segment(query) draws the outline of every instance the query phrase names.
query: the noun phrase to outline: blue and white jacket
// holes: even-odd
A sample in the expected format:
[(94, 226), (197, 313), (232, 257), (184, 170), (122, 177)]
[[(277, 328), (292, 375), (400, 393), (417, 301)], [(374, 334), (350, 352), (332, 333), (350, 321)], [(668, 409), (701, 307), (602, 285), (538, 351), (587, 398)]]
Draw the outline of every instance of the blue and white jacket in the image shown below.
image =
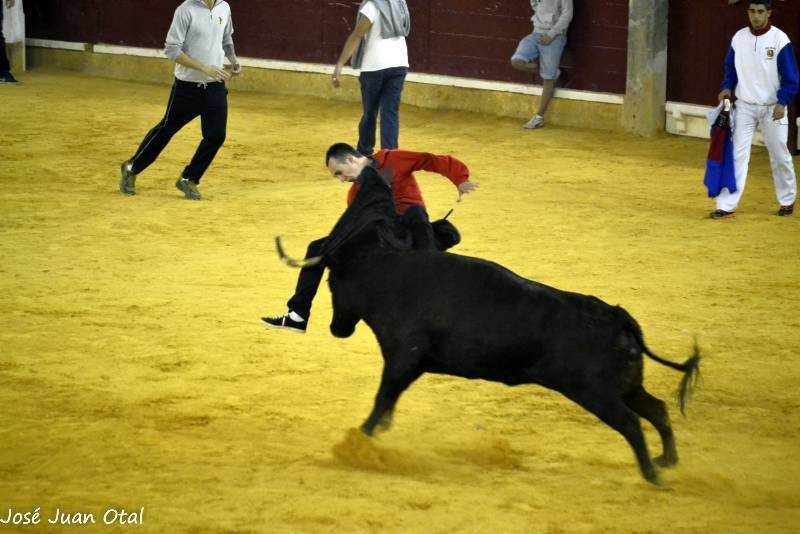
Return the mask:
[(724, 77), (721, 88), (735, 91), (736, 98), (748, 103), (766, 106), (778, 104), (788, 106), (798, 91), (798, 67), (791, 42), (786, 33), (771, 25), (764, 31), (753, 32), (750, 27), (743, 28), (734, 35), (724, 61)]

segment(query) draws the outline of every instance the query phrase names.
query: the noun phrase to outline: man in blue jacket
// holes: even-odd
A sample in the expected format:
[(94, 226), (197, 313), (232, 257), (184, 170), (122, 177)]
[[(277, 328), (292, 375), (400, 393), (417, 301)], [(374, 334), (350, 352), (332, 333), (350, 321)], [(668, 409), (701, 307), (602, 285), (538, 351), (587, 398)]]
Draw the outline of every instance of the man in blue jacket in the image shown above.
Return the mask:
[(710, 213), (711, 219), (722, 219), (733, 218), (745, 186), (747, 176), (753, 136), (757, 127), (761, 128), (765, 144), (768, 151), (779, 208), (777, 216), (792, 216), (797, 193), (796, 177), (791, 154), (787, 146), (789, 125), (787, 107), (798, 92), (798, 68), (791, 42), (785, 33), (771, 24), (771, 0), (751, 0), (748, 9), (750, 26), (740, 30), (734, 35), (724, 62), (724, 77), (718, 99), (730, 98), (733, 90), (737, 99), (733, 140), (736, 192), (731, 192), (724, 188), (716, 199), (716, 210)]

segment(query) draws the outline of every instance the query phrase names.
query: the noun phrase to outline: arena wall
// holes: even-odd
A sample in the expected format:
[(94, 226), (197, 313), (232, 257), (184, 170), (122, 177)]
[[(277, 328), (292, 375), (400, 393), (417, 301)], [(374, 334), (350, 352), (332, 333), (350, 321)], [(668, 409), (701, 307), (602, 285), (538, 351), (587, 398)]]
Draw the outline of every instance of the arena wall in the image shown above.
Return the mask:
[[(510, 68), (508, 61), (519, 38), (530, 31), (530, 6), (528, 0), (408, 0), (413, 16), (413, 31), (409, 38), (412, 76), (403, 100), (409, 104), (450, 109), (463, 109), (520, 117), (528, 116), (537, 105), (540, 88), (529, 77)], [(237, 52), (246, 59), (270, 61), (260, 67), (284, 72), (251, 72), (239, 85), (258, 90), (257, 84), (267, 82), (267, 89), (347, 99), (356, 98), (350, 90), (338, 94), (330, 91), (320, 66), (329, 66), (335, 61), (343, 41), (352, 26), (356, 0), (333, 2), (326, 0), (265, 0), (234, 3)], [(562, 75), (550, 119), (553, 124), (620, 129), (627, 72), (628, 0), (600, 0), (578, 3), (563, 60)], [(724, 1), (669, 0), (669, 42), (666, 114), (666, 130), (672, 133), (707, 136), (704, 114), (713, 105), (721, 77), (721, 64), (732, 33), (746, 24), (746, 1), (731, 7)], [(117, 0), (113, 3), (100, 0), (40, 0), (25, 5), (28, 34), (35, 42), (58, 41), (160, 50), (177, 1)], [(775, 0), (774, 22), (790, 35), (797, 51), (800, 40), (800, 2)], [(99, 75), (121, 75), (123, 59), (89, 57), (69, 64), (91, 65), (91, 71)], [(46, 62), (55, 54), (50, 49), (32, 52), (38, 62)], [(798, 99), (790, 109), (791, 124), (797, 124)], [(146, 62), (134, 61), (138, 68), (155, 69), (161, 82), (161, 66), (141, 67)], [(791, 128), (790, 146), (798, 148), (797, 129)], [(137, 79), (148, 76), (134, 71), (130, 74)]]
[[(531, 31), (531, 9), (528, 0), (510, 0), (490, 2), (483, 0), (408, 0), (412, 16), (412, 34), (408, 37), (412, 72), (529, 84), (529, 77), (510, 68), (509, 61), (519, 39)], [(237, 52), (245, 57), (328, 64), (334, 63), (354, 22), (357, 0), (334, 2), (327, 0), (260, 0), (256, 2), (232, 2)], [(149, 0), (39, 0), (26, 6), (27, 35), (32, 38), (153, 48), (161, 48), (177, 1)], [(564, 55), (562, 88), (623, 94), (625, 90), (627, 31), (627, 0), (600, 0), (581, 3), (570, 29), (570, 43)]]
[[(82, 72), (86, 74), (124, 80), (135, 80), (140, 82), (169, 83), (173, 64), (165, 59), (156, 57), (160, 51), (153, 49), (139, 49), (82, 43), (41, 41), (33, 39), (28, 42), (28, 63), (31, 68), (42, 66)], [(411, 74), (403, 94), (403, 103), (426, 108), (459, 110), (521, 118), (527, 118), (538, 99), (539, 89), (527, 85), (504, 83), (487, 83), (476, 80), (420, 74)], [(276, 68), (268, 61), (245, 58), (241, 62), (248, 68), (245, 74), (232, 82), (233, 90), (309, 95), (329, 99), (359, 102), (360, 94), (354, 72), (347, 68), (342, 89), (334, 90), (330, 84), (329, 66), (318, 64), (282, 63)], [(587, 127), (596, 129), (617, 130), (621, 128), (622, 97), (618, 95), (566, 90), (562, 90), (552, 104), (552, 123), (568, 127)]]

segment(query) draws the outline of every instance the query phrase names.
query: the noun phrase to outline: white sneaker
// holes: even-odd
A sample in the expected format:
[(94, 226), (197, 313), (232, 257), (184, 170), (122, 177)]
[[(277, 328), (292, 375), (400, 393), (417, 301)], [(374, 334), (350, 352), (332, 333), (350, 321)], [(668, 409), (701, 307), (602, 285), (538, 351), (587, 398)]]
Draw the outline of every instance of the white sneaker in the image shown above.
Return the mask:
[(541, 128), (545, 126), (545, 122), (543, 117), (536, 113), (528, 122), (523, 125), (523, 128), (528, 129), (534, 129)]

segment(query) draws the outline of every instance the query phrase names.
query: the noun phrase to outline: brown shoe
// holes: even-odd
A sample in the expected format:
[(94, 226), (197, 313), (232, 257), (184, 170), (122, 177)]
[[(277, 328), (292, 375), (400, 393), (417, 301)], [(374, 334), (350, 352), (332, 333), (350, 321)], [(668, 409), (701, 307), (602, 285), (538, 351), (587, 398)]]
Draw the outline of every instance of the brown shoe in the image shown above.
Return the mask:
[(793, 214), (794, 206), (794, 202), (793, 204), (785, 206), (780, 206), (780, 207), (777, 213), (778, 216), (790, 216)]
[(709, 214), (711, 219), (722, 219), (735, 218), (736, 214), (734, 211), (726, 211), (721, 209), (717, 209)]

